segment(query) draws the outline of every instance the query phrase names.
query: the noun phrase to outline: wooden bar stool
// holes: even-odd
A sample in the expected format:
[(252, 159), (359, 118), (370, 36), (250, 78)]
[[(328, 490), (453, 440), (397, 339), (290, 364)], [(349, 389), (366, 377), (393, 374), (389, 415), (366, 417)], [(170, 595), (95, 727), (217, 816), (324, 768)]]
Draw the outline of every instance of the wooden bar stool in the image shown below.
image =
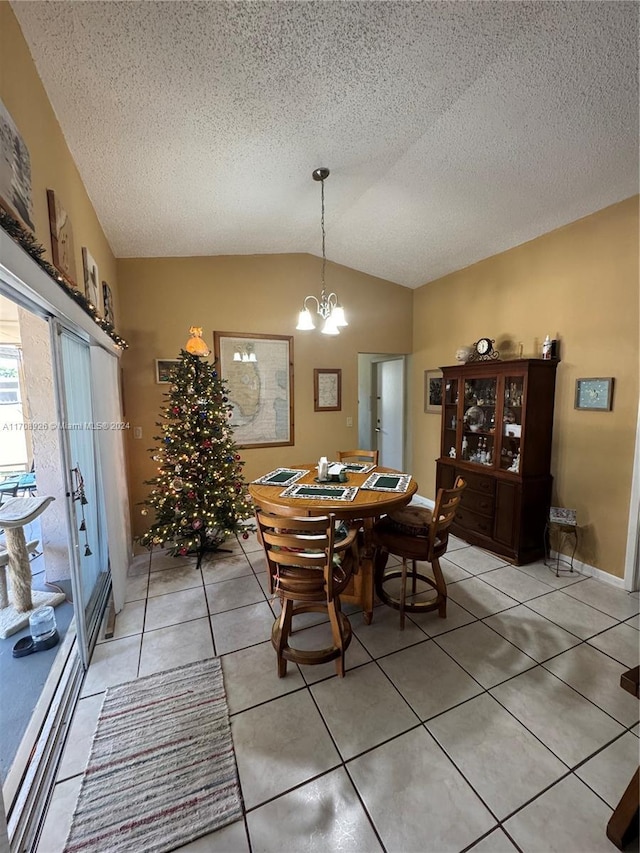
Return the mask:
[[(341, 611), (339, 596), (351, 579), (352, 573), (357, 567), (357, 531), (353, 530), (336, 542), (334, 515), (307, 517), (278, 515), (256, 510), (259, 537), (264, 547), (267, 560), (270, 592), (279, 595), (282, 607), (281, 616), (274, 621), (271, 640), (276, 651), (279, 678), (286, 675), (287, 661), (303, 664), (319, 664), (335, 659), (337, 675), (345, 676), (345, 652), (352, 638), (351, 626), (348, 619)], [(307, 612), (327, 612), (330, 621), (333, 645), (327, 648), (315, 650), (296, 649), (289, 644), (294, 616)]]
[[(373, 535), (376, 550), (374, 555), (376, 593), (383, 602), (400, 611), (400, 629), (404, 629), (406, 612), (420, 612), (438, 610), (439, 617), (446, 618), (447, 589), (439, 562), (448, 547), (449, 528), (455, 517), (455, 512), (466, 484), (462, 478), (458, 476), (453, 489), (438, 491), (433, 512), (426, 508), (414, 506), (408, 506), (383, 518), (374, 526)], [(428, 601), (407, 601), (407, 580), (411, 578), (411, 595), (416, 596), (417, 581), (421, 580), (436, 590), (436, 596)], [(385, 570), (389, 553), (402, 558), (402, 569)], [(417, 561), (430, 562), (433, 572), (433, 578), (418, 572), (416, 566)], [(392, 595), (384, 586), (399, 578), (401, 582), (399, 596)], [(407, 569), (408, 560), (411, 564), (411, 574)]]

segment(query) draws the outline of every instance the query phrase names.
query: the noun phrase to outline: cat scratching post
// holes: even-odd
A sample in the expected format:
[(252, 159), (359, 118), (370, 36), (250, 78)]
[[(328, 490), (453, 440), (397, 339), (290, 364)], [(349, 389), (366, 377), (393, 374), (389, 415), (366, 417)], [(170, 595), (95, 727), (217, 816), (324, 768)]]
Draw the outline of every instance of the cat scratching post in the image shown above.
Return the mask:
[[(23, 526), (31, 523), (45, 510), (54, 497), (46, 497), (12, 498), (0, 507), (0, 528), (4, 528), (8, 558), (8, 571), (12, 589), (13, 605), (16, 611), (25, 612), (33, 609), (31, 590), (31, 572)], [(6, 608), (9, 604), (6, 580), (3, 571), (0, 583), (0, 608)]]

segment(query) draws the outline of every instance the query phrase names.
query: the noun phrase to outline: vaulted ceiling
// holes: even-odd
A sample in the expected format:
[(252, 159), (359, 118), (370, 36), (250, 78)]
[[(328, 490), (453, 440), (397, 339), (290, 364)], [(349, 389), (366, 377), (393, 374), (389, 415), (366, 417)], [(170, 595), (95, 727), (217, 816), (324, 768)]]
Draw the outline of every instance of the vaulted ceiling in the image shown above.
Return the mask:
[(311, 179), (312, 169), (326, 165), (326, 243), (328, 259), (412, 288), (532, 238), (638, 192), (638, 3), (627, 2), (287, 2), (18, 2), (12, 4), (68, 144), (113, 251), (119, 257), (321, 252), (320, 186)]

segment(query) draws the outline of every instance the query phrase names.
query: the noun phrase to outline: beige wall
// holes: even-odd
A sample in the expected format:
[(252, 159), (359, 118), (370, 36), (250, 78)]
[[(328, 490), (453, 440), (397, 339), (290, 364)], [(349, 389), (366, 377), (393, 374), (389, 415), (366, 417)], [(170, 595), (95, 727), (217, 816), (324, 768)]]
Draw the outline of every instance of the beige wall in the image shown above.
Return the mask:
[[(557, 374), (552, 472), (554, 504), (577, 509), (580, 528), (579, 559), (619, 577), (623, 576), (638, 406), (639, 357), (639, 278), (638, 197), (634, 197), (506, 252), (423, 286), (414, 292), (413, 423), (413, 466), (423, 494), (433, 494), (435, 487), (435, 460), (439, 454), (439, 416), (423, 413), (422, 388), (424, 370), (455, 363), (455, 350), (484, 336), (494, 338), (503, 356), (515, 355), (521, 341), (525, 356), (539, 357), (541, 344), (546, 334), (560, 339), (561, 362)], [(612, 413), (574, 410), (575, 378), (615, 376)]]
[[(143, 429), (143, 440), (133, 439), (133, 429), (127, 435), (134, 532), (139, 533), (143, 520), (136, 505), (148, 491), (142, 482), (156, 473), (147, 448), (153, 446), (152, 439), (166, 386), (155, 384), (155, 358), (176, 358), (187, 341), (189, 325), (203, 326), (203, 336), (213, 348), (213, 330), (294, 336), (295, 446), (243, 450), (246, 479), (252, 479), (274, 467), (295, 462), (308, 462), (357, 445), (357, 358), (358, 352), (411, 353), (413, 291), (403, 287), (333, 264), (327, 264), (327, 286), (338, 293), (351, 324), (337, 337), (324, 337), (319, 331), (295, 332), (298, 313), (305, 295), (320, 292), (321, 260), (310, 255), (282, 255), (118, 260), (122, 315), (127, 319), (122, 332), (131, 345), (123, 358), (126, 419)], [(314, 413), (313, 394), (313, 368), (340, 368), (342, 372), (342, 411)], [(346, 427), (346, 417), (353, 417), (353, 427)]]
[(70, 218), (73, 228), (78, 288), (83, 289), (81, 246), (86, 246), (96, 261), (101, 279), (108, 282), (113, 292), (116, 324), (120, 330), (117, 279), (115, 260), (77, 170), (17, 22), (8, 2), (0, 0), (0, 97), (27, 145), (31, 157), (33, 213), (36, 240), (46, 248), (46, 259), (52, 261), (46, 189), (53, 189), (59, 197)]

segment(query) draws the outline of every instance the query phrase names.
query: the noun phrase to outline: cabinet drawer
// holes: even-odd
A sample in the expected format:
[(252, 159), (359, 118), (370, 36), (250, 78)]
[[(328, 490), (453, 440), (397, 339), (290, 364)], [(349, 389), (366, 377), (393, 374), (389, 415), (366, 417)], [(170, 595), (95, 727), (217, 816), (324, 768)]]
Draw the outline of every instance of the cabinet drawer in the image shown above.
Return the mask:
[(495, 504), (495, 500), (493, 495), (471, 490), (468, 488), (463, 491), (461, 501), (462, 506), (466, 509), (489, 516), (493, 516)]
[(492, 518), (475, 513), (461, 506), (456, 512), (455, 518), (455, 522), (467, 530), (476, 532), (488, 537), (491, 537), (493, 533), (493, 522)]
[(468, 489), (491, 495), (495, 494), (495, 480), (493, 477), (478, 473), (478, 474), (464, 470), (457, 470), (456, 473), (466, 481)]

